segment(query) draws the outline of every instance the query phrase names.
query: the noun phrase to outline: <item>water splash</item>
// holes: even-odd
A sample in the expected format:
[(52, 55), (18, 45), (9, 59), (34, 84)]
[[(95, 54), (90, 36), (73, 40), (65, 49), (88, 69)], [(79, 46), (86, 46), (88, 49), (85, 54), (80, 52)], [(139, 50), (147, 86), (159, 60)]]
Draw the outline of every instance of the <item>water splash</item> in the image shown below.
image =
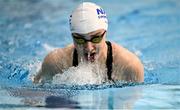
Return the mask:
[(64, 72), (63, 74), (57, 74), (53, 79), (53, 84), (76, 84), (80, 85), (89, 84), (102, 84), (105, 80), (105, 74), (106, 76), (104, 69), (100, 68), (101, 67), (97, 64), (91, 63), (82, 62), (76, 67), (72, 67), (65, 71)]
[(55, 47), (54, 47), (46, 43), (44, 45), (43, 43), (43, 48), (48, 52), (52, 51), (53, 50), (57, 48)]
[(113, 82), (105, 82), (101, 84), (86, 84), (82, 85), (76, 84), (54, 84), (46, 83), (42, 85), (38, 85), (30, 86), (31, 87), (27, 86), (23, 86), (26, 88), (29, 88), (37, 90), (55, 91), (58, 90), (56, 91), (63, 90), (67, 91), (78, 90), (99, 90), (113, 88), (120, 88), (129, 87), (133, 86), (146, 85), (145, 83), (129, 82), (123, 81), (117, 81)]

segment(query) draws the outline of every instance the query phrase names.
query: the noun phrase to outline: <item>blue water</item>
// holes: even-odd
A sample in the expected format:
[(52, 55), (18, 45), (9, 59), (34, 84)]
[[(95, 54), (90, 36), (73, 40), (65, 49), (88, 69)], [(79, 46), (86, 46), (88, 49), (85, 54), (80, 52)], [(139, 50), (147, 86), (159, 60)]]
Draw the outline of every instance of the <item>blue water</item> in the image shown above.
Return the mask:
[(44, 57), (48, 54), (47, 53), (55, 48), (66, 46), (72, 42), (68, 22), (68, 18), (73, 9), (80, 3), (83, 1), (79, 0), (68, 0), (38, 0), (0, 0), (0, 81), (0, 109), (43, 109), (58, 108), (107, 109), (173, 109), (180, 109), (180, 50), (180, 4), (179, 0), (138, 0), (134, 1), (130, 0), (112, 0), (111, 2), (107, 0), (99, 1), (94, 1), (105, 9), (109, 20), (109, 26), (107, 39), (117, 43), (127, 48), (138, 56), (143, 62), (145, 70), (145, 82), (142, 84), (116, 82), (116, 84), (86, 85), (82, 86), (74, 85), (53, 85), (49, 84), (43, 85), (35, 85), (31, 83), (31, 78), (38, 70)]

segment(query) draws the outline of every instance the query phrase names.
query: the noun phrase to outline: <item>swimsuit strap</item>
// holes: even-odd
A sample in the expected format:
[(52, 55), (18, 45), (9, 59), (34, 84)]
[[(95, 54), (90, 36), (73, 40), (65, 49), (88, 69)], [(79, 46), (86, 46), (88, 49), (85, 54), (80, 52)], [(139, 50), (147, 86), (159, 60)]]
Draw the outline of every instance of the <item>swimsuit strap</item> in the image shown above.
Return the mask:
[(77, 51), (78, 50), (74, 49), (73, 58), (73, 66), (76, 66), (74, 67), (78, 66), (78, 56)]
[(107, 56), (106, 64), (107, 70), (107, 75), (109, 80), (112, 80), (111, 73), (112, 75), (112, 64), (113, 60), (112, 53), (112, 46), (110, 41), (106, 41), (107, 47), (108, 45)]
[[(109, 80), (112, 80), (111, 73), (112, 75), (112, 64), (113, 60), (112, 53), (112, 47), (111, 42), (107, 41), (106, 40), (107, 47), (108, 45), (107, 56), (106, 65), (107, 71), (107, 75)], [(78, 56), (77, 51), (78, 50), (74, 49), (73, 58), (73, 66), (78, 66)]]

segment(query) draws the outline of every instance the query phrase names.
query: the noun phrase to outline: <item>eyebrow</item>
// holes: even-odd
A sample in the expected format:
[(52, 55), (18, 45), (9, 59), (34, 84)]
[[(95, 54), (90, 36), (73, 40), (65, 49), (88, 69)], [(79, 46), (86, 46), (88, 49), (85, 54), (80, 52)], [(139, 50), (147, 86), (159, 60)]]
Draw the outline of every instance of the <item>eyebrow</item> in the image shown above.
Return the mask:
[(100, 35), (104, 33), (104, 31), (102, 32), (96, 32), (92, 34), (89, 35), (91, 36), (96, 35)]
[(79, 37), (80, 38), (85, 36), (82, 35), (77, 33), (73, 33), (72, 36)]
[[(105, 32), (101, 33), (103, 32), (98, 32), (88, 35), (90, 36), (94, 36), (103, 34)], [(73, 36), (78, 37), (83, 37), (85, 36), (77, 33), (72, 33)]]

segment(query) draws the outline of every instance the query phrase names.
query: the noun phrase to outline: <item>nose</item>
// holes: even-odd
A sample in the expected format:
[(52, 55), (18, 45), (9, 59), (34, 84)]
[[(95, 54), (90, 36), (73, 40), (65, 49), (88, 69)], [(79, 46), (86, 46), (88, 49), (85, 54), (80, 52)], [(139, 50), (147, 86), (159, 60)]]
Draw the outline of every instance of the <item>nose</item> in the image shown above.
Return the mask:
[(85, 46), (85, 50), (88, 52), (91, 52), (93, 49), (93, 44), (90, 42), (86, 42)]

